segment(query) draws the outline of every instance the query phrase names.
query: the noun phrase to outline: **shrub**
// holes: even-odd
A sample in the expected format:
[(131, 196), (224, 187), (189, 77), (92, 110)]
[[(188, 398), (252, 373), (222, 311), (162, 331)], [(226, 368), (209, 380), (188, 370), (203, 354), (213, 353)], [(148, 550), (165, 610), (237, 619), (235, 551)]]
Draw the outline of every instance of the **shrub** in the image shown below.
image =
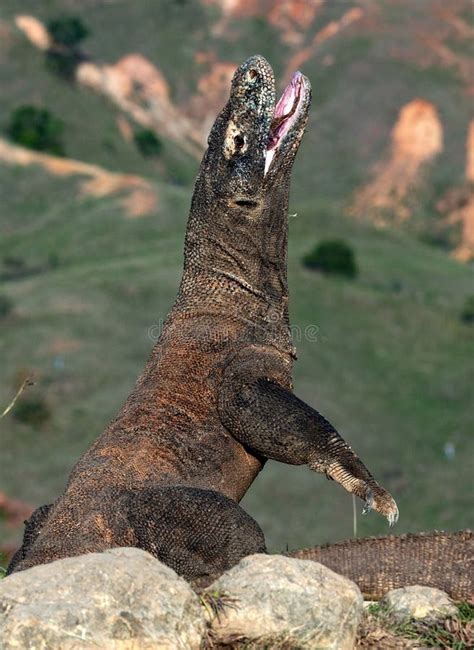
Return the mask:
[(160, 155), (163, 145), (154, 132), (148, 129), (143, 129), (135, 132), (134, 137), (135, 143), (141, 154), (146, 157), (154, 157)]
[(460, 317), (462, 322), (468, 324), (474, 324), (474, 295), (470, 295), (465, 301)]
[(20, 400), (13, 410), (13, 416), (21, 422), (33, 426), (40, 426), (50, 418), (50, 410), (43, 398), (39, 397), (31, 397)]
[(8, 134), (13, 141), (23, 146), (34, 150), (47, 152), (58, 155), (64, 155), (64, 149), (62, 141), (62, 137), (64, 125), (62, 121), (50, 113), (47, 109), (43, 109), (32, 106), (26, 105), (18, 108), (13, 111), (10, 118), (10, 123), (7, 130)]
[(75, 53), (68, 50), (61, 51), (53, 50), (46, 51), (45, 60), (46, 66), (49, 71), (68, 81), (73, 81), (75, 77), (75, 72), (80, 59), (80, 57)]
[(73, 48), (78, 45), (81, 41), (89, 35), (89, 30), (84, 24), (80, 18), (75, 16), (63, 16), (52, 20), (47, 24), (47, 28), (55, 44), (61, 45), (69, 48)]
[(342, 275), (351, 278), (355, 277), (358, 271), (353, 250), (348, 244), (343, 241), (337, 240), (328, 240), (320, 243), (314, 247), (312, 251), (303, 257), (303, 264), (309, 268), (318, 270), (326, 273)]
[(71, 82), (75, 77), (75, 73), (78, 63), (86, 58), (77, 45), (89, 34), (89, 31), (80, 18), (73, 16), (63, 16), (50, 21), (47, 26), (53, 42), (51, 48), (47, 51), (45, 60), (47, 68), (52, 72)]
[(6, 295), (0, 294), (0, 320), (7, 317), (12, 311), (13, 309), (13, 301)]

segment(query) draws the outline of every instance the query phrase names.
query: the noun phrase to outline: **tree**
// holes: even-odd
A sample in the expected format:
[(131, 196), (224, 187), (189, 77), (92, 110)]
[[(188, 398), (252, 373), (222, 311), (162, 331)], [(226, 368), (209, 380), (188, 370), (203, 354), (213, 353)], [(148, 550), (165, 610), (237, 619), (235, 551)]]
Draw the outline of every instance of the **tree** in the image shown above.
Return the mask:
[(90, 34), (89, 30), (84, 24), (80, 18), (75, 16), (63, 16), (52, 20), (47, 24), (47, 28), (55, 44), (73, 49), (85, 38)]
[(10, 118), (10, 123), (7, 129), (7, 133), (13, 141), (25, 147), (58, 155), (64, 155), (64, 148), (62, 140), (62, 136), (64, 128), (63, 122), (46, 109), (26, 105), (18, 108), (13, 111)]
[(142, 155), (146, 157), (153, 157), (157, 156), (161, 153), (163, 146), (161, 141), (157, 137), (154, 132), (148, 129), (142, 129), (135, 132), (134, 139), (136, 145)]
[(357, 275), (358, 271), (353, 250), (348, 244), (341, 240), (329, 240), (321, 242), (314, 247), (312, 251), (303, 257), (303, 263), (306, 267), (324, 272), (325, 273), (343, 275), (349, 278), (353, 278)]

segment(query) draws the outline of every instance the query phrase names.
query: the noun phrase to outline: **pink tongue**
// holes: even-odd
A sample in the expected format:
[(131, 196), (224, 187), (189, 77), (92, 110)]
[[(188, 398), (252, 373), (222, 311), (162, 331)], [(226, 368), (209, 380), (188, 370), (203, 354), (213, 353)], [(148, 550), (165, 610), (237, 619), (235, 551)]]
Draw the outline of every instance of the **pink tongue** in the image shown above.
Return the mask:
[(267, 150), (273, 149), (281, 138), (289, 128), (292, 120), (289, 119), (296, 109), (299, 98), (302, 74), (298, 71), (294, 73), (290, 82), (285, 89), (275, 108), (273, 121), (270, 128), (269, 141), (267, 146)]
[(265, 159), (264, 175), (267, 173), (275, 154), (276, 148), (281, 140), (289, 130), (293, 122), (293, 116), (298, 106), (302, 83), (302, 75), (299, 71), (294, 73), (293, 77), (280, 98), (275, 108), (274, 115), (270, 128)]
[(276, 106), (274, 116), (277, 117), (287, 114), (292, 108), (300, 87), (302, 74), (298, 71), (294, 73), (292, 78), (283, 93)]

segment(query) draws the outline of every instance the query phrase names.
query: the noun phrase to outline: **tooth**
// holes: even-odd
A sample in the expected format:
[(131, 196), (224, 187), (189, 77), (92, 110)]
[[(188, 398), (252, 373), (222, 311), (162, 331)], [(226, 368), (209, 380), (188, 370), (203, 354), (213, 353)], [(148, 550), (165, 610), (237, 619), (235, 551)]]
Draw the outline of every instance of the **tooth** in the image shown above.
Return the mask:
[(265, 155), (265, 162), (264, 175), (266, 175), (273, 159), (275, 151), (275, 148), (271, 150), (266, 152)]

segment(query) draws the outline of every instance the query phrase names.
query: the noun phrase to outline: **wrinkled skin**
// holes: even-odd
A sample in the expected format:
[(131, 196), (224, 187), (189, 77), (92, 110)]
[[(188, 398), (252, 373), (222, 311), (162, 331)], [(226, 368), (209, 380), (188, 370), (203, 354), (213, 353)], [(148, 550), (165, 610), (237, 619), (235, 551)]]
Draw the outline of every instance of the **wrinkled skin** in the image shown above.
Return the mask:
[[(178, 297), (142, 375), (118, 415), (74, 467), (65, 491), (53, 505), (37, 514), (9, 570), (20, 570), (56, 559), (117, 546), (138, 546), (153, 554), (188, 579), (225, 570), (249, 553), (266, 551), (263, 533), (238, 504), (268, 458), (292, 464), (305, 464), (335, 480), (393, 523), (399, 515), (394, 500), (376, 481), (334, 428), (317, 412), (293, 395), (291, 375), (295, 352), (289, 333), (287, 274), (286, 270), (288, 201), (291, 168), (305, 128), (310, 104), (309, 81), (298, 73), (275, 111), (275, 84), (271, 67), (258, 55), (245, 62), (235, 73), (228, 103), (215, 121), (195, 186), (185, 243), (184, 270)], [(271, 162), (266, 147), (272, 145)]]

